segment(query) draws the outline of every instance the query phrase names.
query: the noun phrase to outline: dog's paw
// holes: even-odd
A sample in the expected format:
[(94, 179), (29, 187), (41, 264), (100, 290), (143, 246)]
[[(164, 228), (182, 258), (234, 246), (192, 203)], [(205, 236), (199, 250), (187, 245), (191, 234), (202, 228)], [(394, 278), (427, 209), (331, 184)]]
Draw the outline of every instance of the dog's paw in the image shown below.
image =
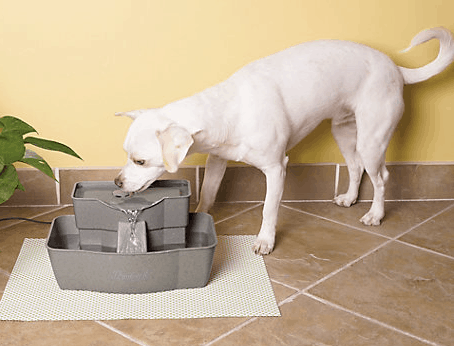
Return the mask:
[(257, 254), (262, 255), (266, 255), (271, 253), (274, 247), (274, 241), (265, 240), (258, 237), (255, 242), (253, 246), (253, 251)]
[(371, 226), (379, 226), (380, 224), (381, 218), (382, 220), (383, 216), (378, 216), (374, 213), (371, 211), (370, 211), (364, 215), (360, 220), (364, 225)]
[(351, 198), (353, 197), (346, 195), (348, 194), (343, 194), (334, 198), (333, 202), (339, 206), (344, 207), (349, 207), (354, 204), (356, 203), (356, 197)]

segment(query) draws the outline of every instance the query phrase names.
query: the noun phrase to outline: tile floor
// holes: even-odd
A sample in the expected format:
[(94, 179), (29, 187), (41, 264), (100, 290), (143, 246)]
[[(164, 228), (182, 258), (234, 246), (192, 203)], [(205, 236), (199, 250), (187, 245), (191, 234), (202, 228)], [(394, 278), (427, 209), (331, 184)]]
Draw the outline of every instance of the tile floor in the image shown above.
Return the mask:
[[(381, 227), (365, 227), (357, 220), (369, 208), (369, 203), (360, 203), (347, 210), (325, 202), (301, 203), (285, 203), (281, 204), (275, 252), (265, 258), (282, 316), (277, 318), (226, 318), (183, 320), (138, 320), (51, 322), (0, 322), (0, 342), (1, 346), (82, 345), (100, 346), (107, 345), (341, 345), (393, 346), (402, 345), (453, 345), (454, 335), (454, 200), (426, 202), (387, 202), (387, 215)], [(1, 221), (0, 226), (0, 296), (3, 291), (20, 249), (24, 238), (46, 238), (49, 225), (18, 221)], [(262, 207), (261, 203), (226, 203), (216, 205), (212, 211), (218, 234), (255, 234), (259, 229)], [(14, 216), (31, 217), (37, 220), (51, 220), (58, 215), (74, 213), (72, 208), (35, 207), (31, 208), (0, 207), (0, 218)]]

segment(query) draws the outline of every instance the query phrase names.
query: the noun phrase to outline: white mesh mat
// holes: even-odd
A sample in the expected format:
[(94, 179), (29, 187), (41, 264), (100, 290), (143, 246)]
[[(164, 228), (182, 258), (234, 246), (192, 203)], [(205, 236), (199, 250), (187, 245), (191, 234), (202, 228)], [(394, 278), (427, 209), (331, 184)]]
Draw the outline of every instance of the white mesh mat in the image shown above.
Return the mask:
[(69, 290), (61, 290), (55, 279), (45, 245), (45, 239), (25, 239), (21, 250), (0, 302), (0, 320), (34, 321), (41, 320), (105, 320), (128, 319), (169, 319), (223, 317), (268, 316), (281, 316), (262, 256), (254, 255), (251, 249), (255, 236), (219, 236), (209, 283), (204, 288), (185, 289), (143, 294), (119, 294)]

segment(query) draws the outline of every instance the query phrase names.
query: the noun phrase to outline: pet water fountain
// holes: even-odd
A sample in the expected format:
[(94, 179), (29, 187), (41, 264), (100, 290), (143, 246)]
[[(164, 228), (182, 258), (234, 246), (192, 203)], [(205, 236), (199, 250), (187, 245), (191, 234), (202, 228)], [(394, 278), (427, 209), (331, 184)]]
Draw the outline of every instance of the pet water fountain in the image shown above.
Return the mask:
[(72, 193), (75, 215), (64, 215), (53, 220), (46, 244), (54, 274), (61, 289), (86, 290), (114, 293), (147, 293), (174, 289), (202, 287), (206, 285), (209, 279), (217, 240), (212, 217), (204, 213), (189, 213), (190, 184), (186, 180), (158, 180), (143, 192), (127, 195), (118, 190), (114, 182), (102, 181), (90, 181), (76, 183)]

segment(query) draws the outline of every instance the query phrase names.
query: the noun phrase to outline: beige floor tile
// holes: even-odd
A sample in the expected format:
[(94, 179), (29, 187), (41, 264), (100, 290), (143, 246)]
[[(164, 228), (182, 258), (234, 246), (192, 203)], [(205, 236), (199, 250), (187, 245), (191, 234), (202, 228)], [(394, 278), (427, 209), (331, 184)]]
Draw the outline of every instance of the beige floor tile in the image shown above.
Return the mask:
[(386, 323), (399, 329), (428, 340), (434, 341), (443, 345), (450, 345), (454, 339), (454, 278), (452, 274), (454, 269), (454, 260), (398, 243), (393, 242), (354, 265), (310, 290), (312, 294), (319, 296), (334, 303)]
[(260, 318), (213, 344), (217, 346), (228, 345), (244, 346), (255, 345), (283, 346), (285, 345), (306, 346), (324, 345), (373, 346), (419, 346), (426, 345), (418, 341), (345, 312), (334, 309), (307, 297), (300, 295), (291, 302), (281, 306), (282, 318)]
[(26, 191), (16, 190), (9, 200), (6, 201), (3, 205), (15, 206), (26, 205), (28, 206), (33, 205), (58, 205), (57, 194), (57, 186), (55, 181), (38, 170), (30, 168), (17, 168), (17, 172), (21, 183)]
[(0, 292), (4, 292), (4, 290), (9, 279), (10, 272), (7, 271), (0, 268)]
[(213, 217), (215, 223), (221, 221), (225, 219), (242, 213), (247, 210), (252, 209), (260, 205), (260, 203), (216, 203), (209, 212)]
[(61, 204), (72, 204), (72, 198), (71, 196), (75, 183), (81, 181), (112, 181), (119, 173), (120, 169), (86, 169), (60, 169), (60, 184)]
[[(277, 281), (298, 289), (306, 287), (331, 272), (339, 268), (382, 243), (385, 239), (312, 216), (281, 207), (279, 213), (275, 250), (269, 255), (265, 256), (265, 260), (270, 277)], [(262, 207), (257, 207), (238, 216), (217, 224), (216, 229), (219, 234), (255, 234), (259, 231), (261, 220)]]
[(298, 291), (292, 288), (287, 287), (280, 284), (272, 281), (272, 285), (274, 292), (276, 300), (278, 304), (292, 295), (298, 292)]
[(454, 257), (454, 204), (451, 208), (408, 233), (399, 239), (400, 240), (445, 254)]
[[(454, 172), (454, 165), (449, 164), (445, 165), (429, 164), (388, 164), (387, 169), (389, 170), (390, 176), (386, 188), (385, 198), (391, 200), (414, 199), (431, 199), (444, 198), (446, 199), (454, 197), (454, 186), (453, 182)], [(359, 196), (359, 200), (371, 200), (373, 197), (373, 186), (366, 172), (362, 178)], [(339, 179), (339, 192), (343, 193), (347, 191), (349, 182), (348, 177), (348, 171), (346, 166), (340, 166)]]
[[(23, 222), (0, 230), (0, 268), (9, 272), (11, 272), (12, 268), (13, 268), (25, 238), (47, 238), (50, 229), (50, 225), (44, 224), (38, 224), (30, 222)], [(73, 207), (68, 207), (40, 216), (39, 220), (51, 221), (56, 217), (60, 215), (73, 214)]]
[(0, 268), (11, 272), (13, 268), (25, 238), (46, 238), (49, 231), (49, 225), (30, 223), (24, 223), (1, 230), (0, 233)]
[[(220, 318), (198, 319), (162, 320), (133, 320), (111, 321), (103, 321), (107, 324), (122, 332), (132, 336), (134, 338), (142, 341), (148, 345), (164, 345), (168, 346), (177, 345), (202, 345), (226, 333), (240, 324), (250, 319), (248, 316), (243, 318)], [(287, 298), (296, 292), (289, 288), (276, 283), (272, 283), (277, 302), (279, 302)]]
[(285, 205), (333, 220), (372, 232), (390, 237), (394, 237), (400, 234), (446, 208), (454, 202), (451, 201), (434, 201), (430, 202), (385, 202), (385, 209), (386, 214), (380, 226), (365, 226), (358, 220), (370, 209), (371, 203), (367, 202), (358, 203), (348, 208), (339, 207), (333, 203), (284, 203)]
[[(0, 219), (5, 218), (19, 217), (24, 218), (33, 218), (38, 215), (49, 212), (56, 209), (59, 209), (59, 207), (38, 207), (40, 206), (32, 207), (8, 207), (0, 206)], [(19, 220), (9, 220), (7, 221), (0, 221), (0, 229), (5, 228), (18, 223), (23, 222)], [(40, 218), (37, 219), (40, 220)]]
[(331, 200), (334, 196), (334, 191), (336, 166), (333, 164), (311, 165), (296, 165), (295, 164), (287, 166), (287, 171), (283, 195), (282, 199), (285, 200)]
[[(265, 177), (263, 173), (255, 167), (247, 166), (229, 166), (226, 170), (217, 194), (216, 200), (220, 202), (245, 201), (262, 201), (264, 198), (266, 190), (265, 185)], [(204, 176), (204, 169), (201, 169), (201, 176)]]
[[(255, 208), (250, 209), (241, 214), (234, 217), (221, 222), (218, 222), (215, 227), (218, 235), (254, 235), (258, 234), (260, 227), (262, 214), (262, 205), (258, 203)], [(214, 210), (209, 212), (216, 216), (216, 214), (221, 215), (226, 213), (223, 209), (216, 211), (216, 207), (223, 207), (216, 204)], [(234, 205), (230, 208), (234, 208), (238, 211), (244, 210), (247, 208), (245, 204), (238, 204), (238, 207), (233, 207)], [(231, 212), (226, 214), (230, 216), (235, 215), (233, 212)], [(223, 204), (223, 206), (227, 206), (227, 204)]]
[(234, 328), (249, 318), (204, 318), (202, 319), (161, 320), (131, 320), (105, 321), (105, 323), (124, 333), (149, 345), (164, 345), (169, 346), (178, 345), (201, 345), (210, 341)]
[(0, 321), (0, 344), (3, 346), (39, 346), (60, 345), (83, 346), (103, 346), (107, 345), (124, 346), (137, 346), (137, 343), (133, 342), (93, 321), (76, 321), (54, 322), (10, 322)]

